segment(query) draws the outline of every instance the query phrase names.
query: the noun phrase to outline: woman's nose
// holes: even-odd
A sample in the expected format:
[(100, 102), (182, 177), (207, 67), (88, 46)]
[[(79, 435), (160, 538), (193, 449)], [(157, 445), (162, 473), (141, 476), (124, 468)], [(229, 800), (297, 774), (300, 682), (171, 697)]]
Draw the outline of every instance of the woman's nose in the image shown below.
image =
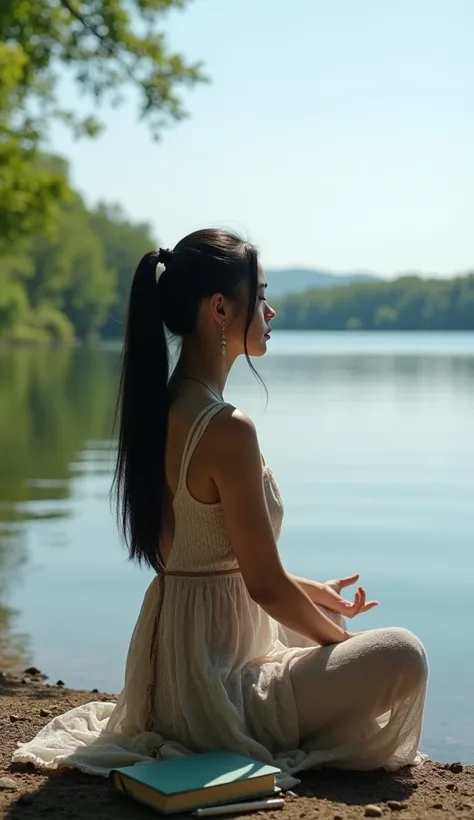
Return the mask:
[(272, 320), (276, 315), (276, 311), (269, 305), (267, 305), (266, 318), (270, 320)]

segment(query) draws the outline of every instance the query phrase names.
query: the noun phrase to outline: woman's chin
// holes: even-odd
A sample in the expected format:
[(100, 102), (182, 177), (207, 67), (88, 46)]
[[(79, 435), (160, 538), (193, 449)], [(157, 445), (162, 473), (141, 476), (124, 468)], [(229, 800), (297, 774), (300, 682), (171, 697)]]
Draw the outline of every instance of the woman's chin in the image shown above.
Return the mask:
[(247, 352), (250, 357), (255, 358), (262, 357), (267, 351), (268, 339), (264, 337), (258, 342), (252, 342), (247, 345)]
[(267, 344), (267, 340), (264, 338), (255, 351), (251, 355), (255, 357), (260, 357), (266, 354), (268, 346)]

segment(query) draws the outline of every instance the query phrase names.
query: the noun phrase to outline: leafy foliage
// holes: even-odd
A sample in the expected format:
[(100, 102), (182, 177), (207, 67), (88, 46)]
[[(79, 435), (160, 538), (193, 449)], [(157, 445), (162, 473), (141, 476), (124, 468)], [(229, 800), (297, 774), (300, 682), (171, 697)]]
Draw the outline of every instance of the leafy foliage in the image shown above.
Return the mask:
[(148, 225), (135, 225), (127, 220), (118, 207), (102, 205), (89, 212), (78, 194), (72, 194), (59, 210), (56, 230), (49, 235), (37, 234), (19, 244), (16, 254), (0, 257), (0, 338), (19, 341), (71, 340), (74, 336), (87, 340), (103, 330), (106, 336), (120, 337), (132, 273), (140, 257), (155, 244)]
[(402, 277), (393, 281), (380, 281), (373, 283), (361, 283), (330, 289), (315, 289), (304, 293), (290, 295), (282, 299), (277, 305), (276, 327), (291, 329), (348, 330), (474, 330), (474, 273), (451, 279), (423, 279), (416, 276)]
[[(177, 89), (205, 80), (200, 64), (188, 64), (183, 57), (169, 48), (161, 27), (167, 13), (172, 9), (185, 8), (186, 0), (37, 0), (2, 0), (0, 7), (0, 254), (6, 254), (16, 240), (53, 225), (58, 212), (58, 203), (68, 194), (64, 168), (48, 166), (39, 152), (47, 139), (51, 122), (59, 120), (70, 126), (77, 135), (95, 136), (103, 126), (94, 113), (99, 104), (121, 105), (124, 91), (132, 88), (135, 93), (138, 115), (149, 124), (152, 135), (157, 138), (166, 125), (186, 115)], [(91, 113), (81, 118), (58, 101), (58, 79), (66, 72), (91, 102)]]

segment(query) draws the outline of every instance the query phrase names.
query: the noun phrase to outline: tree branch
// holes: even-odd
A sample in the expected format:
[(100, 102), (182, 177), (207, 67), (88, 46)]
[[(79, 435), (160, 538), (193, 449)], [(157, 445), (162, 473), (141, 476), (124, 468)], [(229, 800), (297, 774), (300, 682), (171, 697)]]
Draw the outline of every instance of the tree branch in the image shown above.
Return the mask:
[(82, 25), (85, 30), (89, 32), (98, 39), (107, 50), (110, 55), (114, 58), (125, 71), (130, 80), (142, 89), (142, 85), (132, 72), (130, 68), (117, 52), (107, 37), (103, 35), (79, 12), (78, 12), (68, 0), (60, 0), (60, 4)]

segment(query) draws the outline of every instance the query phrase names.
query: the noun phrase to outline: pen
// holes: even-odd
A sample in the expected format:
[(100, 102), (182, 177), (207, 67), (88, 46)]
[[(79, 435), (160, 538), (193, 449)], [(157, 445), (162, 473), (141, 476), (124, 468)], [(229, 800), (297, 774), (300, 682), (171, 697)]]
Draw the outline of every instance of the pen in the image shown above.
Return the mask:
[(209, 817), (224, 814), (238, 813), (250, 811), (270, 810), (283, 808), (285, 802), (283, 798), (271, 798), (258, 800), (224, 805), (201, 808), (193, 812), (193, 815), (197, 817)]

